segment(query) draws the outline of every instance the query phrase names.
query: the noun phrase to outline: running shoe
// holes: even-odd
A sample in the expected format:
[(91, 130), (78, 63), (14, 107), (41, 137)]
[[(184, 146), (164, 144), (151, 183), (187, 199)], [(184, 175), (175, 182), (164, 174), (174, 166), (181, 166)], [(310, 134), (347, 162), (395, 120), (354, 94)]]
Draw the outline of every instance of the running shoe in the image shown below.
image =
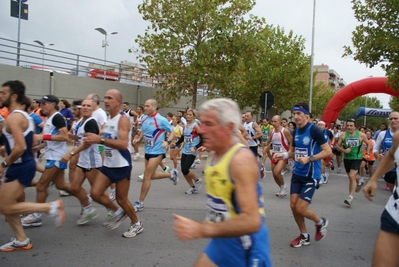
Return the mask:
[(131, 223), (131, 225), (127, 231), (122, 234), (122, 236), (128, 238), (135, 237), (136, 235), (141, 233), (144, 229), (142, 222), (138, 222), (141, 224), (137, 225), (135, 223)]
[(42, 225), (41, 213), (33, 213), (26, 216), (21, 219), (21, 223), (23, 227), (38, 227)]
[(328, 221), (326, 218), (322, 218), (323, 221), (322, 225), (315, 224), (316, 228), (315, 240), (318, 241), (319, 241), (325, 237), (327, 233), (327, 227), (329, 222)]
[(136, 212), (141, 211), (144, 209), (144, 204), (143, 202), (135, 201), (133, 205), (135, 209)]
[(310, 239), (309, 235), (306, 237), (305, 237), (301, 234), (290, 243), (291, 247), (298, 248), (302, 246), (305, 246), (310, 245)]
[(335, 168), (333, 161), (334, 160), (330, 160), (329, 163), (330, 170), (333, 171)]
[(277, 195), (275, 196), (286, 196), (287, 194), (287, 189), (286, 185), (285, 185), (281, 187), (279, 192), (275, 194)]
[(364, 184), (360, 182), (360, 181), (359, 179), (359, 183), (358, 183), (356, 188), (355, 191), (356, 193), (360, 191), (363, 185)]
[(330, 174), (329, 173), (325, 173), (324, 178), (324, 179), (323, 183), (326, 184), (328, 183), (329, 178)]
[(194, 194), (196, 194), (198, 192), (196, 188), (190, 187), (190, 189), (186, 191), (185, 190), (185, 194), (189, 195)]
[(10, 242), (5, 244), (0, 247), (0, 251), (5, 252), (9, 252), (19, 250), (30, 250), (33, 246), (29, 238), (22, 242), (17, 240), (15, 237), (12, 237), (10, 241)]
[[(93, 201), (93, 200), (90, 195), (89, 193), (87, 196), (88, 197), (89, 205), (92, 205)], [(80, 215), (82, 215), (84, 211), (84, 209), (81, 203), (81, 208)]]
[(64, 207), (63, 203), (64, 202), (60, 199), (57, 200), (52, 202), (50, 202), (51, 208), (50, 206), (49, 216), (52, 217), (55, 223), (56, 227), (58, 227), (62, 226), (65, 220), (65, 215), (63, 207)]
[(162, 159), (162, 162), (165, 163), (166, 163), (166, 158)]
[(196, 169), (196, 165), (195, 162), (191, 165), (190, 169)]
[(60, 190), (59, 193), (60, 196), (69, 196), (71, 195), (67, 192), (63, 190)]
[(168, 172), (170, 168), (167, 166), (166, 165), (164, 170), (163, 168), (163, 172), (166, 173)]
[(113, 230), (119, 227), (121, 223), (125, 218), (126, 220), (127, 214), (124, 214), (126, 213), (122, 211), (119, 215), (114, 215), (109, 222), (106, 227), (110, 229), (111, 230)]
[(390, 189), (387, 183), (386, 185), (385, 183), (384, 190), (390, 191)]
[(144, 177), (144, 174), (140, 174), (142, 175), (138, 175), (139, 180), (141, 180), (142, 181)]
[(83, 213), (79, 219), (78, 218), (77, 224), (80, 225), (86, 224), (88, 222), (93, 219), (97, 218), (99, 214), (95, 208), (90, 208), (92, 209), (84, 209)]
[(287, 171), (283, 170), (281, 171), (281, 175), (283, 175), (283, 176), (287, 174)]
[(171, 172), (171, 176), (170, 179), (173, 183), (173, 185), (177, 185), (178, 181), (179, 181), (178, 174), (179, 173), (177, 169), (173, 169)]
[(105, 227), (107, 227), (110, 222), (112, 219), (114, 215), (113, 211), (111, 210), (107, 210), (107, 220), (105, 222), (104, 221), (102, 225)]
[(195, 164), (200, 164), (201, 162), (201, 160), (200, 159), (196, 159), (195, 162)]
[(116, 197), (116, 193), (114, 189), (113, 188), (109, 194), (109, 199), (112, 201), (114, 201)]
[(353, 205), (352, 204), (353, 198), (347, 197), (344, 201), (345, 204), (349, 206)]
[(262, 163), (260, 170), (260, 177), (262, 180), (265, 176), (265, 168), (263, 164)]
[(341, 173), (341, 167), (338, 167), (337, 172), (337, 173)]
[(319, 185), (323, 184), (324, 183), (325, 175), (326, 174), (322, 174), (320, 180), (319, 181)]
[(195, 180), (195, 189), (198, 191), (202, 186), (203, 181), (202, 180), (200, 177), (196, 182)]

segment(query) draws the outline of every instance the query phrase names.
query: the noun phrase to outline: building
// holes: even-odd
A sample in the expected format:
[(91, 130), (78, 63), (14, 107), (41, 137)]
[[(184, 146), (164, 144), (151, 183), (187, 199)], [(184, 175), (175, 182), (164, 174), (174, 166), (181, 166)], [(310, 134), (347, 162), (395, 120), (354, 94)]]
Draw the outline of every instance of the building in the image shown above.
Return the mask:
[(314, 69), (316, 73), (316, 77), (315, 78), (316, 84), (320, 82), (324, 83), (330, 86), (332, 90), (338, 90), (342, 88), (347, 84), (345, 82), (335, 70), (329, 68), (329, 66), (327, 65), (321, 64), (323, 65), (314, 65)]

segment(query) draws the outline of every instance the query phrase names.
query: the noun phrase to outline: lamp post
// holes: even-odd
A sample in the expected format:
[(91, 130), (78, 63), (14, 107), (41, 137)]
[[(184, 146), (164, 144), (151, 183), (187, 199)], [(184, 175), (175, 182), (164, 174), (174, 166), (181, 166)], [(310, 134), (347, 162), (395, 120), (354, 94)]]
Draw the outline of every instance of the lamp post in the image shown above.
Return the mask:
[[(367, 109), (367, 105), (368, 95), (365, 95), (366, 99), (365, 100), (365, 109)], [(365, 113), (364, 118), (364, 124), (362, 125), (366, 126), (366, 117), (367, 117)]]
[(314, 44), (315, 26), (315, 16), (316, 4), (316, 0), (314, 0), (313, 3), (313, 15), (312, 30), (312, 34), (311, 51), (310, 70), (310, 79), (309, 98), (309, 112), (313, 111), (312, 110), (312, 96), (313, 78), (313, 70), (314, 52)]
[(36, 40), (32, 41), (40, 45), (41, 47), (42, 45), (42, 71), (44, 68), (44, 61), (45, 47), (47, 46), (51, 46), (55, 45), (51, 43), (46, 45), (42, 42), (38, 40)]
[[(106, 47), (108, 46), (107, 39), (108, 33), (102, 28), (96, 28), (94, 29), (100, 32), (100, 33), (104, 35), (104, 40), (102, 44), (102, 47), (104, 47), (104, 70), (103, 79), (106, 80)], [(118, 32), (112, 32), (109, 34), (113, 35), (118, 34)]]

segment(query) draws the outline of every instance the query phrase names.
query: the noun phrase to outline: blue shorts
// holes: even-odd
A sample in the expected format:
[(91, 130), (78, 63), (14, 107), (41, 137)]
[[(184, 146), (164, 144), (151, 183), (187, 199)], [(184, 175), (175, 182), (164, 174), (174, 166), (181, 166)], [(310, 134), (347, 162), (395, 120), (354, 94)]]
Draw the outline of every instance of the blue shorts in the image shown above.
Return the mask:
[(111, 168), (103, 166), (101, 167), (100, 172), (102, 173), (110, 179), (112, 183), (117, 183), (125, 178), (127, 178), (130, 180), (131, 175), (132, 165), (128, 165), (130, 166), (115, 168)]
[(293, 174), (292, 177), (291, 181), (290, 194), (299, 194), (299, 197), (305, 201), (309, 203), (311, 203), (314, 193), (316, 188), (317, 190), (319, 181), (313, 178), (300, 176)]
[(61, 170), (63, 170), (67, 169), (67, 163), (61, 162), (62, 161), (50, 160), (46, 160), (46, 162), (45, 169), (49, 169), (54, 166)]
[(380, 218), (381, 224), (381, 225), (380, 229), (387, 232), (397, 234), (399, 234), (399, 226), (398, 224), (392, 217), (385, 208)]
[(177, 145), (176, 143), (175, 147), (170, 147), (170, 149), (179, 148), (180, 150), (182, 143), (181, 143)]
[(23, 186), (27, 187), (31, 186), (31, 183), (36, 173), (36, 164), (34, 160), (35, 159), (33, 159), (26, 162), (15, 164), (11, 164), (7, 169), (5, 175), (6, 178), (5, 183), (10, 182), (16, 180), (18, 180), (20, 184), (25, 185)]
[(152, 158), (156, 158), (161, 155), (163, 160), (165, 157), (166, 159), (166, 155), (164, 154), (149, 154), (145, 153), (144, 158), (145, 156), (145, 160), (148, 160)]
[[(239, 266), (257, 266), (261, 267), (272, 266), (271, 255), (269, 243), (269, 235), (265, 224), (262, 224), (258, 232), (253, 234), (241, 237), (225, 238), (213, 238), (205, 249), (204, 252), (212, 262), (218, 266), (224, 267)], [(251, 244), (246, 250), (243, 246), (249, 244)]]

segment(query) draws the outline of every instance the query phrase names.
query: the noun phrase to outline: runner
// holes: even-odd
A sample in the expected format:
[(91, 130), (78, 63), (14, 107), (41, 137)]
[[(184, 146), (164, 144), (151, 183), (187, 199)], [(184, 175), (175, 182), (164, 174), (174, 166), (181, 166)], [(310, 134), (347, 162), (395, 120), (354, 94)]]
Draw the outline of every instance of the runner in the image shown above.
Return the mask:
[(211, 238), (210, 242), (196, 262), (194, 266), (272, 266), (268, 232), (265, 223), (265, 216), (262, 199), (262, 191), (259, 181), (259, 167), (254, 156), (247, 148), (236, 142), (236, 136), (240, 122), (240, 115), (238, 105), (233, 101), (223, 98), (217, 98), (205, 102), (202, 106), (200, 114), (201, 122), (200, 131), (204, 138), (204, 146), (215, 152), (206, 168), (205, 174), (207, 197), (207, 207), (208, 211), (204, 222), (197, 222), (175, 214), (174, 230), (179, 240), (192, 240), (202, 238)]

